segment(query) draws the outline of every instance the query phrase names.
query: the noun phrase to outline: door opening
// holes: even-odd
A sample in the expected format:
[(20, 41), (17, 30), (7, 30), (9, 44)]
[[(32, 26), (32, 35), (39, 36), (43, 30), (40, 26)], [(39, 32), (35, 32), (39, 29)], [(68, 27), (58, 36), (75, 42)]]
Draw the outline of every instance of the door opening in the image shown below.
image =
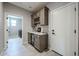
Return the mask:
[(23, 17), (14, 16), (12, 15), (8, 15), (6, 19), (5, 17), (5, 35), (4, 48), (7, 52), (8, 54), (8, 51), (14, 51), (20, 48), (18, 47), (23, 44), (21, 43), (23, 42), (22, 39), (22, 31), (23, 27), (22, 29), (22, 23)]
[(22, 18), (20, 17), (9, 15), (8, 18), (7, 22), (8, 28), (8, 39), (9, 39), (22, 38)]

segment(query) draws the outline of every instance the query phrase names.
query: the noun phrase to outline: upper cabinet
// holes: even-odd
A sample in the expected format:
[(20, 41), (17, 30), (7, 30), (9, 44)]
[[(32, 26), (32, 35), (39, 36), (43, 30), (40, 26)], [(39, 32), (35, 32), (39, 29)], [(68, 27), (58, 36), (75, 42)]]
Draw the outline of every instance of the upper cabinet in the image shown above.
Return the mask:
[(50, 10), (46, 7), (43, 8), (34, 14), (32, 14), (32, 26), (34, 26), (38, 24), (40, 24), (42, 26), (48, 25), (48, 10)]
[(44, 8), (40, 10), (40, 25), (48, 25), (48, 9), (49, 8), (45, 7)]
[(38, 17), (40, 17), (40, 12), (37, 12), (36, 15)]

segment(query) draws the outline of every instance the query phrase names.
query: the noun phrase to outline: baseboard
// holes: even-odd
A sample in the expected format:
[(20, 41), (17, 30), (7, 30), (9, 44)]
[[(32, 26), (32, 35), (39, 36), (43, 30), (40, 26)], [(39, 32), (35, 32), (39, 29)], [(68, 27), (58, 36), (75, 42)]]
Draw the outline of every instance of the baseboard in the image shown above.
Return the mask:
[(59, 53), (53, 50), (52, 51), (61, 56), (64, 56)]
[(0, 54), (0, 56), (3, 56), (4, 52), (3, 50)]
[(0, 54), (0, 56), (3, 56), (5, 50), (4, 48)]
[(29, 45), (27, 44), (29, 43), (25, 42), (24, 41), (23, 46), (27, 47)]
[(24, 42), (21, 44), (26, 45), (27, 45), (27, 42)]
[(0, 56), (3, 56), (5, 51), (6, 51), (7, 47), (5, 48), (3, 48), (2, 52), (1, 50)]

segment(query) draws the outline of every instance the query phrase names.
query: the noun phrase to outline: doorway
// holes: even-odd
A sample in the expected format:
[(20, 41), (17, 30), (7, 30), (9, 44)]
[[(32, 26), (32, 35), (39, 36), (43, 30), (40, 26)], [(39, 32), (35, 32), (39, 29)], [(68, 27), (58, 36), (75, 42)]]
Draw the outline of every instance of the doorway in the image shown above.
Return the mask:
[(22, 18), (20, 17), (10, 15), (9, 14), (7, 23), (8, 27), (8, 39), (9, 39), (22, 38)]
[(5, 30), (4, 28), (5, 34), (4, 47), (5, 51), (7, 49), (9, 44), (9, 40), (12, 39), (12, 40), (17, 39), (15, 40), (20, 39), (22, 42), (22, 21), (23, 17), (22, 16), (18, 16), (14, 15), (16, 16), (12, 15), (9, 15), (5, 17)]

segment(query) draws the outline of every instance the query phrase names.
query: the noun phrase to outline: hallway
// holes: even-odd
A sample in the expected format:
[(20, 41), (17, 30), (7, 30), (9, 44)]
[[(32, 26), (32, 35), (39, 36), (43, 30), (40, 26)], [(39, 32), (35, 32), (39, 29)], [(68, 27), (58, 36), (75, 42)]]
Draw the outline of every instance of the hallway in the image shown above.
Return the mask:
[(3, 56), (59, 56), (59, 55), (51, 51), (43, 52), (41, 53), (39, 52), (34, 48), (30, 45), (24, 46), (23, 47), (22, 42), (20, 38), (16, 38), (18, 39), (9, 39), (8, 43), (8, 47), (6, 51), (4, 52)]

